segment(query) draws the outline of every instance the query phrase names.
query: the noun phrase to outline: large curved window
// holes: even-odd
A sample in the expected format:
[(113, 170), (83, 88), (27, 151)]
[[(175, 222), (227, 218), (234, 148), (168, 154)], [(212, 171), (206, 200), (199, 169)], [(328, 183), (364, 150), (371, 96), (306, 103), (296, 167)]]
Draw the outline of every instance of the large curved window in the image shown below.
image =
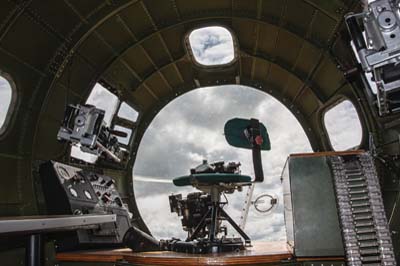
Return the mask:
[(7, 125), (10, 115), (11, 107), (14, 95), (13, 94), (13, 89), (11, 84), (9, 80), (2, 76), (0, 71), (0, 134), (3, 133)]
[(362, 127), (356, 110), (353, 104), (348, 100), (344, 100), (330, 109), (325, 113), (324, 120), (325, 127), (328, 134), (331, 145), (334, 150), (339, 151), (347, 150), (356, 148), (360, 145), (362, 138)]
[[(254, 198), (263, 193), (267, 193), (277, 195), (281, 203), (283, 202), (280, 175), (287, 157), (291, 153), (312, 151), (309, 142), (300, 124), (288, 109), (268, 94), (252, 88), (242, 86), (230, 85), (224, 86), (202, 88), (185, 94), (179, 97), (166, 106), (155, 118), (145, 133), (139, 147), (133, 172), (135, 195), (142, 216), (154, 236), (158, 238), (164, 238), (178, 237), (185, 240), (186, 235), (181, 226), (180, 217), (170, 211), (168, 197), (171, 193), (181, 193), (185, 197), (189, 191), (197, 191), (191, 187), (175, 187), (170, 181), (175, 177), (188, 174), (190, 169), (198, 165), (206, 158), (209, 162), (224, 160), (224, 161), (240, 161), (242, 173), (253, 176), (252, 154), (250, 150), (240, 149), (229, 146), (223, 135), (225, 121), (235, 117), (250, 118), (257, 118), (265, 124), (269, 132), (271, 143), (271, 151), (266, 151), (262, 153), (265, 181), (255, 186)], [(256, 212), (253, 206), (250, 210), (245, 230), (252, 240), (284, 240), (286, 236), (284, 225), (283, 205), (279, 204), (273, 213), (267, 215)], [(226, 209), (235, 221), (239, 223), (247, 188), (240, 192), (236, 192), (228, 196), (229, 204)], [(228, 228), (228, 233), (237, 235), (232, 228)]]
[(229, 63), (234, 59), (234, 48), (233, 39), (231, 33), (225, 28), (217, 26), (207, 27), (197, 29), (192, 31), (189, 36), (189, 45), (192, 51), (194, 58), (198, 63), (206, 66), (210, 66), (221, 65)]

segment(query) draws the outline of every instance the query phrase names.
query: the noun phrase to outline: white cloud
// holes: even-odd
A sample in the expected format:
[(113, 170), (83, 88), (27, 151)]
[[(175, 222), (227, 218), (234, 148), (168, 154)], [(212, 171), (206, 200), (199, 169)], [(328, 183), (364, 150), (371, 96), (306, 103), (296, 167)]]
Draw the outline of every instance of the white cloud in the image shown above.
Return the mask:
[(232, 36), (228, 30), (222, 27), (204, 27), (206, 28), (195, 29), (189, 36), (189, 40), (195, 59), (200, 63), (206, 65), (215, 65), (228, 63), (233, 60), (234, 56), (234, 49)]

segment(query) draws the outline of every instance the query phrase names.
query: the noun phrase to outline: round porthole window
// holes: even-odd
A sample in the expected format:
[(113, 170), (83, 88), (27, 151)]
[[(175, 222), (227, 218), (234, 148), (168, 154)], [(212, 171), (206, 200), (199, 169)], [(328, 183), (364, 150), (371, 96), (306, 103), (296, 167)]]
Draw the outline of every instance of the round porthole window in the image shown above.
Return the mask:
[(227, 64), (233, 61), (235, 57), (235, 52), (232, 34), (226, 28), (218, 26), (214, 26), (210, 27), (199, 28), (194, 30), (190, 33), (188, 38), (189, 42), (189, 46), (191, 50), (193, 56), (196, 62), (204, 66), (214, 66)]

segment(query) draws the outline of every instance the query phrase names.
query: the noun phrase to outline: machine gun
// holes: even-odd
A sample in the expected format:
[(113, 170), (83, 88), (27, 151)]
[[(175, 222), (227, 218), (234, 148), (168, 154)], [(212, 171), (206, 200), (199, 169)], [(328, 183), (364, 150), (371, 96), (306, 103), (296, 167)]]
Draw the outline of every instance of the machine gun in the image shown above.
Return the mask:
[[(169, 198), (171, 212), (176, 212), (178, 216), (182, 216), (182, 225), (184, 230), (188, 232), (188, 236), (186, 240), (182, 241), (178, 239), (164, 240), (160, 242), (161, 249), (191, 253), (215, 253), (219, 252), (239, 250), (243, 249), (247, 246), (251, 246), (251, 241), (249, 237), (223, 209), (227, 202), (220, 201), (222, 193), (232, 193), (236, 190), (241, 191), (244, 186), (250, 186), (255, 182), (262, 182), (264, 178), (262, 167), (261, 154), (261, 150), (269, 150), (270, 146), (269, 137), (265, 126), (256, 119), (241, 119), (237, 118), (227, 121), (224, 130), (226, 139), (229, 144), (235, 147), (251, 149), (253, 153), (253, 161), (255, 176), (254, 181), (250, 176), (242, 175), (240, 169), (240, 163), (232, 162), (226, 163), (222, 161), (209, 164), (206, 160), (200, 165), (190, 170), (190, 175), (178, 177), (172, 180), (176, 186), (192, 186), (202, 191), (190, 193), (183, 199), (181, 194), (177, 195), (171, 195)], [(226, 221), (238, 232), (241, 237), (231, 238), (227, 237), (227, 228), (222, 225), (222, 221)], [(223, 234), (222, 238), (219, 234)]]
[[(178, 216), (182, 216), (181, 220), (183, 229), (188, 232), (188, 238), (192, 238), (197, 226), (201, 221), (202, 218), (207, 212), (212, 205), (211, 195), (204, 192), (193, 192), (188, 194), (186, 198), (182, 198), (182, 194), (174, 194), (169, 196), (169, 200), (171, 212), (175, 212)], [(227, 163), (221, 161), (210, 164), (205, 160), (202, 164), (191, 170), (191, 174), (206, 174), (217, 173), (240, 174), (240, 163), (231, 162)], [(210, 223), (207, 223), (204, 227), (198, 230), (197, 237), (202, 238), (206, 237), (209, 233)], [(218, 222), (216, 230), (219, 233), (224, 233), (225, 237), (227, 234), (227, 228), (219, 223)], [(230, 188), (225, 191), (226, 192), (234, 193), (234, 188)], [(228, 202), (220, 202), (221, 205), (224, 205)], [(241, 185), (238, 189), (242, 189)]]
[(362, 69), (365, 73), (371, 73), (377, 88), (376, 96), (379, 113), (381, 116), (400, 111), (400, 13), (400, 2), (392, 0), (377, 0), (369, 4), (366, 12), (355, 14), (350, 14), (346, 16), (346, 23), (361, 65)]
[(104, 154), (110, 159), (118, 163), (121, 161), (123, 151), (120, 148), (117, 136), (123, 137), (127, 136), (125, 132), (117, 131), (108, 128), (104, 120), (105, 111), (97, 108), (92, 105), (68, 105), (65, 112), (62, 125), (58, 133), (57, 138), (60, 141), (67, 141), (74, 145), (79, 145), (81, 150), (81, 151), (100, 156)]

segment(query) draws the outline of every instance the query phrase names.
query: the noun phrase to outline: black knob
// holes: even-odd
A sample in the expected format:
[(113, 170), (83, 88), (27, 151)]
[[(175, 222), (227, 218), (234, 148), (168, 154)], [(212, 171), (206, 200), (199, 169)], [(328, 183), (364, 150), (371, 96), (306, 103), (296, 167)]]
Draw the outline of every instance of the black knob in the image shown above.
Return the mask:
[(74, 215), (82, 215), (83, 213), (82, 214), (82, 210), (78, 209), (75, 209), (73, 212)]
[(115, 183), (116, 182), (112, 179), (110, 180), (106, 183), (106, 186), (109, 187)]
[(108, 203), (108, 202), (112, 201), (112, 199), (110, 193), (104, 193), (102, 197), (101, 198), (104, 203)]
[(120, 207), (124, 206), (123, 205), (122, 200), (118, 197), (116, 198), (114, 199), (116, 200), (114, 200), (116, 204)]
[(99, 178), (97, 174), (93, 173), (91, 176), (90, 180), (93, 181), (97, 181)]
[(75, 183), (80, 182), (81, 178), (82, 177), (78, 174), (77, 174), (73, 176), (72, 181)]

